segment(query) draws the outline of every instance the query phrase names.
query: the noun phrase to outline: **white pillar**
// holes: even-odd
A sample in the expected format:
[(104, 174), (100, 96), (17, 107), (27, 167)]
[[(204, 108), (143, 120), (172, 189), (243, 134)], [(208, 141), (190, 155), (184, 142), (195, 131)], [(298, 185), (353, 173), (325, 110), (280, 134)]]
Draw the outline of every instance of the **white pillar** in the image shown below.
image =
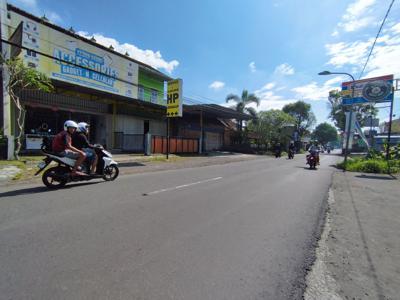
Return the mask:
[[(10, 97), (5, 88), (7, 84), (8, 80), (8, 74), (7, 69), (3, 69), (3, 105), (3, 122), (2, 126), (4, 131), (4, 135), (8, 138), (8, 159), (14, 159), (14, 150), (15, 144), (14, 137), (11, 126), (12, 119), (11, 116), (11, 101)], [(9, 35), (9, 26), (8, 28), (9, 20), (7, 17), (7, 4), (6, 0), (0, 0), (0, 10), (1, 32), (1, 38), (8, 41)], [(1, 41), (2, 56), (5, 58), (9, 58), (10, 52), (10, 46), (2, 42)]]

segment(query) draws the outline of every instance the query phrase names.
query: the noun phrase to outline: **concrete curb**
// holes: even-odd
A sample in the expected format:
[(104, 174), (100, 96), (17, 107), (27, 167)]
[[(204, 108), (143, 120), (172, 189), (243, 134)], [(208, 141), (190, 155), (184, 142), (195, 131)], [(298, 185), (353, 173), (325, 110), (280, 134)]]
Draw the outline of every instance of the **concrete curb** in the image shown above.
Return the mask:
[(335, 300), (343, 300), (337, 293), (338, 287), (337, 283), (328, 269), (326, 263), (330, 254), (327, 242), (331, 229), (330, 222), (331, 224), (330, 208), (335, 201), (332, 189), (329, 189), (328, 206), (324, 227), (316, 250), (316, 259), (310, 271), (306, 277), (306, 283), (307, 287), (304, 293), (304, 300), (322, 300), (326, 299)]

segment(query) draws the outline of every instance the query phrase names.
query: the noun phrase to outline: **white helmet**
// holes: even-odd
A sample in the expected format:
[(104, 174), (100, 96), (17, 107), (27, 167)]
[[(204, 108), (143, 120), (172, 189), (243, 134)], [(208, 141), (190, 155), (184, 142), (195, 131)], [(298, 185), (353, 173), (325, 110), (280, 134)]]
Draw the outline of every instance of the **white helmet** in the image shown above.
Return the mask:
[(78, 128), (78, 124), (75, 121), (71, 120), (67, 120), (66, 122), (65, 120), (64, 126), (64, 130), (67, 131), (69, 127), (76, 128), (76, 129)]
[(88, 123), (84, 122), (81, 122), (77, 124), (78, 126), (77, 132), (78, 130), (78, 132), (82, 132), (86, 134), (90, 125)]

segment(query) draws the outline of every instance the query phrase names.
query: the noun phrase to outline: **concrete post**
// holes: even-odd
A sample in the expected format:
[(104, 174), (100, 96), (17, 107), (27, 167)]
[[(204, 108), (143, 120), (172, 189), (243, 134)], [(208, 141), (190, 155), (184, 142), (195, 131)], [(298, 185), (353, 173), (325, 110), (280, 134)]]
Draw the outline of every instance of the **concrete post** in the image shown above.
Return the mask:
[(144, 147), (145, 145), (144, 153), (146, 156), (150, 156), (152, 152), (151, 146), (152, 146), (151, 140), (152, 140), (151, 134), (149, 133), (148, 133), (144, 135)]

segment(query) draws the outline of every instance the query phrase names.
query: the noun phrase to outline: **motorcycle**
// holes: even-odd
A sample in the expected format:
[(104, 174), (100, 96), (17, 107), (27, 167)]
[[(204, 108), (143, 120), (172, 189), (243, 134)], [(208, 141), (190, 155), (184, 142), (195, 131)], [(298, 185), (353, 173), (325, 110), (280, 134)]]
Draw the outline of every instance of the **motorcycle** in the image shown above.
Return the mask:
[(89, 180), (101, 178), (106, 181), (113, 181), (119, 176), (119, 169), (116, 162), (112, 159), (112, 155), (100, 145), (95, 145), (94, 150), (98, 157), (96, 172), (95, 174), (90, 174), (90, 162), (86, 161), (81, 166), (83, 175), (72, 176), (71, 173), (76, 161), (70, 158), (64, 157), (51, 151), (51, 144), (48, 138), (44, 138), (43, 143), (41, 148), (44, 155), (46, 156), (43, 161), (38, 164), (39, 169), (35, 174), (35, 176), (39, 175), (51, 162), (55, 161), (58, 165), (45, 170), (42, 176), (42, 180), (45, 186), (51, 189), (61, 188), (70, 182), (88, 181)]
[(310, 154), (308, 155), (307, 156), (307, 164), (308, 164), (310, 169), (316, 169), (317, 163), (317, 158), (315, 154)]
[(294, 159), (294, 150), (290, 149), (289, 148), (288, 155), (288, 159)]

